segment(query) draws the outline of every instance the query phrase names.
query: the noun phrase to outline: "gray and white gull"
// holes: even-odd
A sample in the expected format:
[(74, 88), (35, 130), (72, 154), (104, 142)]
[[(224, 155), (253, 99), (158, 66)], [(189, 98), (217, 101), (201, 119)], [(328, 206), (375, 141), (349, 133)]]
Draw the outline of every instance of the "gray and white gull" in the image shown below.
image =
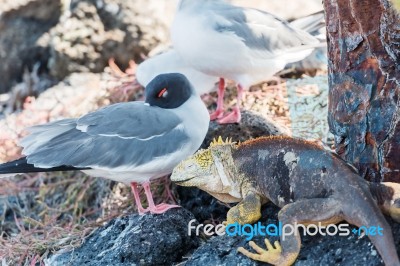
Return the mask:
[(240, 106), (243, 93), (243, 89), (263, 81), (284, 68), (286, 64), (301, 60), (310, 54), (315, 47), (321, 46), (320, 42), (306, 31), (292, 27), (289, 23), (266, 12), (255, 9), (234, 6), (222, 0), (181, 0), (171, 28), (171, 37), (174, 48), (186, 63), (195, 69), (208, 75), (232, 80), (237, 83), (238, 94), (236, 106), (230, 114), (224, 116), (223, 102), (224, 84), (220, 85), (218, 91), (219, 96), (216, 111), (211, 115), (211, 119), (219, 119), (219, 123), (230, 123), (239, 122), (241, 118), (240, 111)]
[[(148, 85), (145, 91), (146, 97), (144, 102), (139, 101), (114, 104), (100, 109), (76, 119), (66, 119), (32, 127), (29, 135), (22, 139), (21, 144), (25, 157), (18, 160), (0, 165), (0, 175), (7, 175), (20, 173), (71, 170), (81, 170), (89, 175), (106, 178), (132, 185), (131, 186), (140, 215), (150, 210), (151, 213), (161, 213), (177, 205), (162, 204), (155, 206), (150, 189), (150, 180), (169, 174), (179, 162), (195, 152), (199, 148), (205, 137), (209, 124), (209, 114), (204, 104), (185, 76), (177, 73), (157, 75)], [(143, 185), (148, 202), (148, 208), (144, 209), (141, 204), (138, 189), (138, 182)]]

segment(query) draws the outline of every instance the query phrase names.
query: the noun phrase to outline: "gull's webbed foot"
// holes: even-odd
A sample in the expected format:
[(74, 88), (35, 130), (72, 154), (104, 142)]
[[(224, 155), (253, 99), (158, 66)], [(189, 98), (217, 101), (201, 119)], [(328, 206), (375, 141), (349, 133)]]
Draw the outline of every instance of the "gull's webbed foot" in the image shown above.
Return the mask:
[(221, 124), (226, 124), (239, 123), (241, 120), (241, 113), (240, 109), (235, 107), (232, 111), (232, 112), (227, 115), (224, 117), (218, 120), (218, 123)]
[(211, 121), (219, 119), (223, 117), (224, 115), (224, 110), (222, 109), (217, 109), (212, 113), (210, 115), (210, 119)]
[(172, 205), (164, 203), (151, 207), (148, 208), (150, 213), (155, 214), (161, 214), (167, 211), (172, 208), (178, 208), (181, 206), (177, 205)]

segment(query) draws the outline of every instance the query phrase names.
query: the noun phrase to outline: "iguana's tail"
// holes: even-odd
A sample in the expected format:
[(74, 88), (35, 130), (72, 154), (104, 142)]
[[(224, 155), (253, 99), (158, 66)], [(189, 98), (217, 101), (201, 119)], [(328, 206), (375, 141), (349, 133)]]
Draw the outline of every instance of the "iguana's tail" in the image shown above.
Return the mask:
[(400, 183), (384, 182), (382, 183), (369, 183), (371, 193), (375, 198), (378, 204), (384, 213), (392, 217), (396, 221), (400, 223)]
[[(360, 186), (350, 186), (346, 189), (345, 193), (342, 197), (343, 204), (341, 210), (344, 220), (362, 229), (359, 232), (364, 229), (370, 239), (380, 254), (386, 266), (399, 266), (400, 264), (391, 228), (377, 205), (383, 205), (389, 201), (389, 196), (393, 198), (394, 194), (393, 189), (387, 185), (370, 183), (370, 192), (364, 182), (359, 183)], [(374, 234), (366, 232), (371, 228), (376, 229)]]

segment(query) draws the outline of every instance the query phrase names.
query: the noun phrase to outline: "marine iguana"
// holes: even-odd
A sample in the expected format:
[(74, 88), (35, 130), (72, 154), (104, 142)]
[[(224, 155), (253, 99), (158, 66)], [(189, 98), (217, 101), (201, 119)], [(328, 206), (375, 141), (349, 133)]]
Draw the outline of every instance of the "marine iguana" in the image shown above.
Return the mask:
[[(199, 151), (175, 167), (171, 180), (182, 186), (195, 186), (209, 193), (216, 198), (227, 203), (240, 202), (228, 211), (226, 223), (252, 224), (261, 218), (261, 205), (270, 201), (281, 208), (278, 217), (282, 224), (315, 224), (319, 222), (326, 225), (344, 221), (357, 226), (380, 226), (383, 230), (383, 236), (368, 235), (379, 252), (386, 265), (400, 265), (391, 230), (379, 208), (390, 215), (396, 220), (400, 222), (400, 184), (392, 183), (370, 183), (365, 180), (349, 165), (337, 155), (311, 142), (287, 137), (262, 137), (239, 144), (229, 142), (225, 143), (220, 139), (210, 145), (208, 149)], [(281, 244), (276, 240), (274, 248), (266, 238), (267, 251), (250, 241), (250, 245), (257, 253), (252, 253), (241, 247), (237, 251), (253, 259), (276, 265), (290, 265), (294, 263), (300, 251), (301, 241), (299, 231), (297, 233), (280, 239)]]

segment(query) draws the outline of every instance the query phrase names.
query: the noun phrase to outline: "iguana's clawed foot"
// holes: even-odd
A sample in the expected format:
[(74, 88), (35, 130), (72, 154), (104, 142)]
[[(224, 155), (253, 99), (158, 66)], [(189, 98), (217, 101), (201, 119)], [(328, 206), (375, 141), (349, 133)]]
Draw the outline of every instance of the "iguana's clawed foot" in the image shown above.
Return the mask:
[(284, 266), (288, 266), (292, 264), (292, 262), (284, 257), (282, 253), (282, 249), (279, 243), (279, 241), (275, 241), (274, 246), (270, 243), (268, 239), (265, 239), (265, 242), (267, 249), (262, 248), (252, 241), (249, 242), (250, 246), (258, 253), (254, 253), (250, 252), (242, 247), (238, 248), (238, 251), (244, 255), (250, 258), (255, 260), (265, 262), (274, 265)]

